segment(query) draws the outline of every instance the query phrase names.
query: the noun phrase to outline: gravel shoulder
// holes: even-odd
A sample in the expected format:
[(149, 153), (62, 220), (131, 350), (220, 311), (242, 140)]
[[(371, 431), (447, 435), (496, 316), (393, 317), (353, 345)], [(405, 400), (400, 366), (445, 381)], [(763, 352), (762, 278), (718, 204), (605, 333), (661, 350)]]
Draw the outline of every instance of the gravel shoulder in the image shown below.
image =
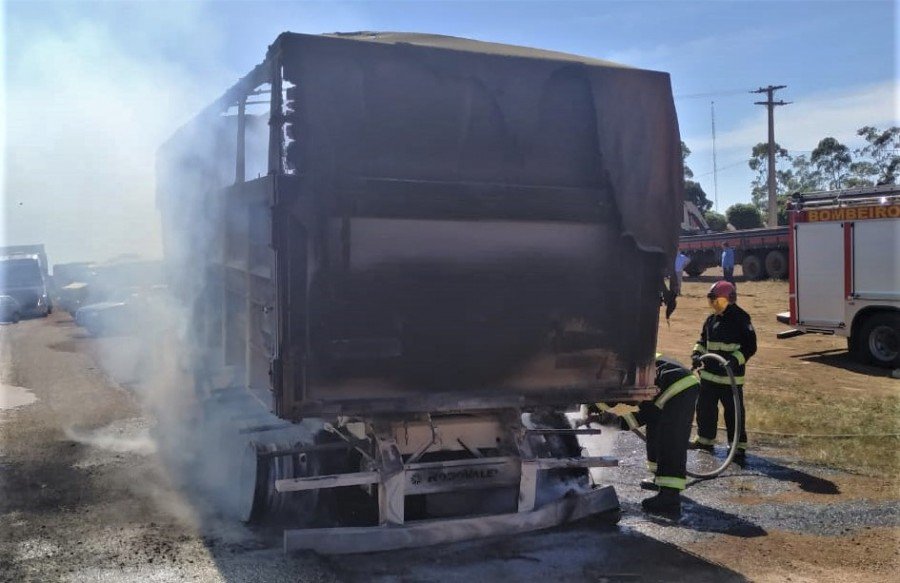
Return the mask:
[[(306, 554), (282, 555), (277, 530), (251, 529), (224, 517), (166, 470), (153, 438), (155, 422), (116, 371), (102, 371), (90, 354), (98, 341), (84, 336), (63, 313), (0, 328), (0, 384), (33, 393), (34, 401), (0, 409), (0, 581), (460, 581), (508, 579), (538, 581), (742, 581), (889, 581), (900, 564), (900, 493), (895, 480), (814, 465), (792, 457), (790, 448), (755, 448), (747, 469), (730, 469), (725, 477), (689, 487), (684, 517), (677, 523), (649, 519), (640, 512), (638, 481), (645, 476), (642, 443), (629, 433), (613, 438), (623, 467), (601, 471), (603, 481), (615, 485), (623, 505), (623, 519), (615, 526), (591, 521), (543, 533), (384, 554), (329, 558)], [(692, 453), (693, 463), (712, 463), (698, 454)]]

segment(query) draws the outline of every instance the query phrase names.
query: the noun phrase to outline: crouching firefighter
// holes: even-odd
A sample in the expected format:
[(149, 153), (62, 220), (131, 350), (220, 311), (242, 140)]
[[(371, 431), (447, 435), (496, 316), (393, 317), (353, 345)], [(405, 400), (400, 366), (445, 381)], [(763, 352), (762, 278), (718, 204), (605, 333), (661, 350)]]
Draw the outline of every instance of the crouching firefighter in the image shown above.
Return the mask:
[(731, 383), (724, 368), (716, 362), (703, 362), (700, 373), (701, 383), (697, 407), (697, 437), (691, 448), (713, 452), (715, 444), (718, 418), (718, 402), (722, 403), (727, 432), (728, 442), (733, 443), (733, 435), (738, 431), (738, 441), (733, 461), (740, 466), (745, 466), (745, 453), (747, 446), (743, 389), (746, 362), (754, 355), (757, 349), (757, 340), (750, 316), (736, 304), (737, 297), (734, 285), (727, 281), (718, 281), (711, 287), (707, 296), (712, 314), (704, 322), (699, 340), (694, 347), (692, 357), (692, 369), (701, 367), (700, 355), (707, 352), (717, 354), (726, 359), (734, 375), (737, 388), (737, 399), (740, 410), (740, 427), (735, 427), (735, 399), (731, 389)]
[(688, 369), (676, 361), (657, 353), (655, 385), (659, 390), (654, 399), (640, 403), (636, 413), (626, 413), (620, 416), (611, 413), (607, 404), (599, 403), (595, 406), (603, 412), (600, 422), (608, 425), (617, 422), (623, 430), (633, 430), (646, 425), (646, 444), (648, 467), (655, 477), (641, 482), (642, 489), (658, 491), (656, 495), (642, 501), (642, 506), (648, 513), (680, 515), (681, 506), (680, 493), (686, 486), (686, 464), (688, 444), (699, 388), (699, 381)]

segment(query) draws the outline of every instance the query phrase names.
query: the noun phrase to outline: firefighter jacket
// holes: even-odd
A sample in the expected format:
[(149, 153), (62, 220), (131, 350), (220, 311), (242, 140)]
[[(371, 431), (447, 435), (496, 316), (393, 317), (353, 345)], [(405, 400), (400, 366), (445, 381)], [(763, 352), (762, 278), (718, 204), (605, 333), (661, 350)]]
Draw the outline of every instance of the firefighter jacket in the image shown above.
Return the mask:
[[(694, 354), (712, 353), (717, 354), (726, 359), (731, 367), (738, 385), (744, 385), (745, 364), (755, 353), (757, 349), (756, 335), (749, 314), (735, 304), (730, 304), (721, 315), (711, 314), (704, 323), (699, 340), (693, 350)], [(719, 363), (706, 360), (700, 374), (702, 380), (730, 387), (730, 381), (724, 368)]]
[[(688, 369), (676, 361), (657, 354), (656, 359), (656, 373), (655, 382), (658, 392), (652, 401), (645, 401), (639, 404), (637, 412), (620, 415), (621, 428), (624, 430), (637, 428), (656, 421), (669, 400), (685, 390), (698, 385), (699, 381)], [(608, 411), (611, 407), (602, 403), (597, 403), (599, 409)]]

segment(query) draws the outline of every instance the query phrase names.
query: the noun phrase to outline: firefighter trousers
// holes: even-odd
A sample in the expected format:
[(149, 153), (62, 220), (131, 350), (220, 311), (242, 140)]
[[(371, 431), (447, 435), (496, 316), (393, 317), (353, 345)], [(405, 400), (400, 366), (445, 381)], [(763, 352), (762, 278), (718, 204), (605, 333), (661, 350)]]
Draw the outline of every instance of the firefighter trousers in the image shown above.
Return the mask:
[(683, 490), (686, 484), (686, 462), (692, 422), (698, 395), (698, 388), (696, 384), (677, 394), (667, 401), (656, 418), (646, 423), (646, 429), (648, 466), (655, 475), (654, 481), (658, 486)]
[(718, 417), (718, 403), (722, 403), (728, 439), (728, 444), (732, 443), (735, 430), (739, 432), (738, 451), (747, 450), (747, 438), (745, 424), (746, 419), (742, 385), (737, 386), (739, 406), (741, 419), (740, 427), (735, 428), (735, 403), (730, 386), (716, 383), (706, 380), (701, 380), (696, 410), (697, 416), (698, 435), (697, 442), (704, 445), (714, 445), (716, 440)]

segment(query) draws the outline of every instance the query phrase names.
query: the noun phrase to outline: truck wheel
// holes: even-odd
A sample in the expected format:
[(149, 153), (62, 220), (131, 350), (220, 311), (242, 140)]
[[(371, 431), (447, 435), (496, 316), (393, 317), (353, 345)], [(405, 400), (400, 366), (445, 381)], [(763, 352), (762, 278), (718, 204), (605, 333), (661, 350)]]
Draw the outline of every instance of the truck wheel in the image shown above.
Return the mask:
[(788, 273), (788, 265), (786, 256), (784, 252), (780, 250), (772, 250), (766, 255), (765, 262), (765, 268), (769, 277), (773, 279), (784, 279)]
[(275, 524), (311, 524), (315, 519), (320, 490), (315, 489), (306, 491), (281, 493), (275, 490), (275, 482), (280, 479), (314, 476), (318, 474), (314, 457), (305, 453), (272, 457), (266, 456), (281, 450), (306, 444), (285, 442), (273, 443), (249, 443), (245, 449), (241, 462), (241, 469), (238, 480), (239, 491), (239, 515), (245, 522)]
[(762, 261), (755, 255), (748, 255), (743, 259), (742, 266), (744, 277), (748, 280), (755, 281), (763, 278), (763, 268)]
[(862, 324), (859, 329), (858, 336), (853, 342), (857, 349), (855, 353), (863, 360), (875, 365), (895, 368), (900, 366), (900, 313), (888, 312), (881, 312), (869, 316)]
[(696, 266), (690, 263), (685, 269), (685, 271), (689, 277), (699, 277), (706, 269), (702, 266)]

